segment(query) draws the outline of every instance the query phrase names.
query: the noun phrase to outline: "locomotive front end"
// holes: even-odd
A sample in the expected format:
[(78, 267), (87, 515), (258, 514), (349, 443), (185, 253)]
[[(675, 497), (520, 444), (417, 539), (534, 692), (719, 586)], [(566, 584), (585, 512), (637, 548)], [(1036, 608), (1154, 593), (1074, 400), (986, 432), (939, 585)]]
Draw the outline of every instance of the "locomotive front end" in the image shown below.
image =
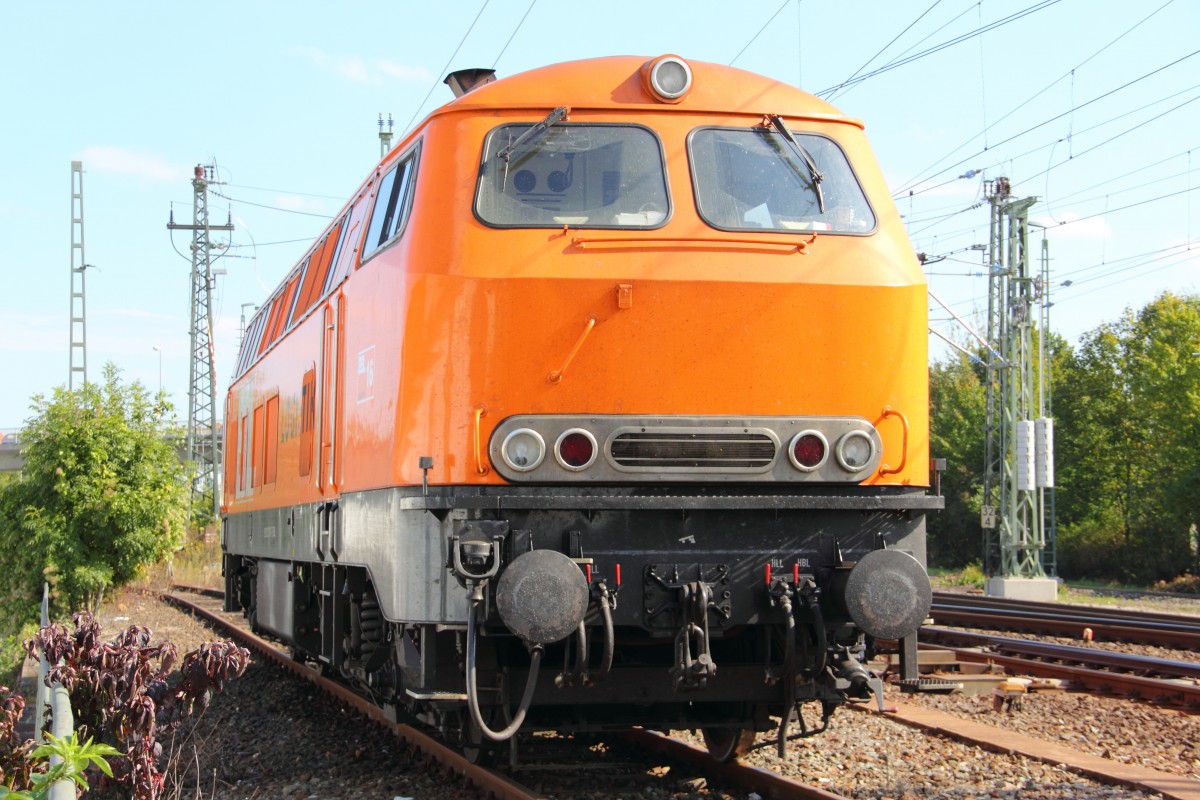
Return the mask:
[(665, 56), (648, 60), (622, 57), (561, 64), (482, 84), (435, 112), (396, 147), (253, 324), (229, 406), (238, 420), (227, 455), (227, 605), (400, 713), (429, 724), (480, 758), (523, 732), (700, 729), (717, 759), (734, 758), (760, 733), (773, 731), (781, 753), (791, 738), (820, 732), (841, 703), (882, 701), (882, 684), (869, 663), (880, 650), (898, 651), (902, 680), (917, 683), (916, 635), (932, 599), (925, 567), (925, 514), (942, 506), (929, 492), (926, 286), (860, 123), (794, 87), (738, 70)]

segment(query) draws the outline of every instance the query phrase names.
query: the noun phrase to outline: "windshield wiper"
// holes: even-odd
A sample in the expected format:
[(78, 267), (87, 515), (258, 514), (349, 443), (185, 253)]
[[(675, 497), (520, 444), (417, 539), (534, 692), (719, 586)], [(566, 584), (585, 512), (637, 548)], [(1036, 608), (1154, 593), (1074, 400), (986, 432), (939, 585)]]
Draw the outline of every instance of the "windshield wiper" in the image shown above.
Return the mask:
[(824, 214), (825, 208), (821, 185), (824, 177), (817, 167), (815, 160), (806, 148), (797, 141), (786, 125), (781, 116), (777, 115), (768, 115), (767, 117), (771, 124), (792, 148), (797, 156), (804, 162), (810, 175), (812, 186), (816, 194), (820, 213)]
[(524, 131), (522, 134), (497, 153), (497, 157), (505, 160), (505, 169), (502, 184), (502, 190), (506, 185), (511, 156), (522, 146), (540, 136), (549, 128), (564, 119), (569, 112), (569, 107), (563, 106), (555, 109), (542, 121)]

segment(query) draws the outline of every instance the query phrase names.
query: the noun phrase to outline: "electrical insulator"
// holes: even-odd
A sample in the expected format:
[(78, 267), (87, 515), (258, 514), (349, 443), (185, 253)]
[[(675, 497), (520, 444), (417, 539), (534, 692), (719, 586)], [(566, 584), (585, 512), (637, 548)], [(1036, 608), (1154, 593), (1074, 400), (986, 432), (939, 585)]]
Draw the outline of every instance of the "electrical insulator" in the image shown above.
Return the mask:
[(1054, 488), (1053, 418), (1037, 418), (1035, 422), (1035, 441), (1036, 485), (1040, 488)]
[(1035, 487), (1035, 455), (1034, 426), (1032, 421), (1026, 420), (1016, 422), (1016, 438), (1017, 436), (1015, 459), (1016, 487), (1017, 491), (1032, 491)]

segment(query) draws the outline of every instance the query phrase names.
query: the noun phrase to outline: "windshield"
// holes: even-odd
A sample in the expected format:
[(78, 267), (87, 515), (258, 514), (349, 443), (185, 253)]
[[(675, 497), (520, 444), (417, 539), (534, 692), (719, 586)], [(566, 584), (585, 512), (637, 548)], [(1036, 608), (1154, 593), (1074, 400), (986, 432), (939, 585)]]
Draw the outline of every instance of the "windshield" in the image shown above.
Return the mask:
[(643, 127), (619, 125), (587, 125), (559, 123), (513, 146), (532, 127), (528, 124), (506, 125), (492, 130), (486, 141), (474, 209), (482, 222), (499, 227), (518, 227), (651, 228), (663, 225), (670, 211), (662, 150), (658, 137)]
[[(742, 129), (707, 128), (695, 130), (689, 140), (689, 154), (699, 213), (707, 223), (721, 230), (773, 230), (791, 232), (867, 233), (875, 228), (875, 218), (842, 150), (830, 139), (817, 135), (794, 134), (798, 147), (793, 147), (778, 130), (763, 128)], [(805, 155), (810, 155), (812, 164), (806, 163)]]

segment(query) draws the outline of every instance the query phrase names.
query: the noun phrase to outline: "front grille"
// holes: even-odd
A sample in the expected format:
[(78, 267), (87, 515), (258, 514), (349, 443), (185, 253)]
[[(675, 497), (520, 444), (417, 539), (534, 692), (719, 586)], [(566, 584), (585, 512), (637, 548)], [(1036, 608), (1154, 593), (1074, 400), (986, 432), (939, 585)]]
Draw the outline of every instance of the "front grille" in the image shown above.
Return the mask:
[(771, 437), (760, 433), (697, 433), (623, 432), (613, 438), (610, 451), (613, 461), (621, 467), (640, 470), (677, 469), (764, 470), (772, 465), (776, 456), (776, 445)]

